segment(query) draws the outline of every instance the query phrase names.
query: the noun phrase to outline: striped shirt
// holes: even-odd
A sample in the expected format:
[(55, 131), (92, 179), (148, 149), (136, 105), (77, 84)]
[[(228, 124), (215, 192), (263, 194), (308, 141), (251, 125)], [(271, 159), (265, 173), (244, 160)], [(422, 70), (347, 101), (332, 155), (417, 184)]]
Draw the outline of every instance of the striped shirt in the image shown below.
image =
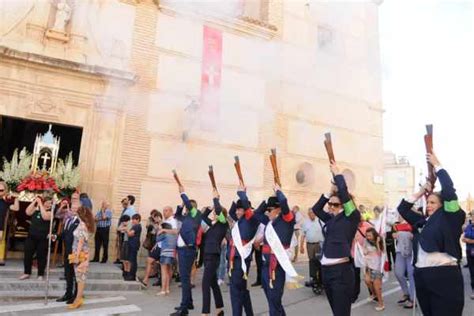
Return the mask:
[(97, 211), (96, 215), (97, 223), (97, 228), (106, 228), (111, 226), (112, 212), (110, 209), (106, 209), (105, 212), (106, 219), (104, 220), (102, 217), (102, 212), (101, 210)]

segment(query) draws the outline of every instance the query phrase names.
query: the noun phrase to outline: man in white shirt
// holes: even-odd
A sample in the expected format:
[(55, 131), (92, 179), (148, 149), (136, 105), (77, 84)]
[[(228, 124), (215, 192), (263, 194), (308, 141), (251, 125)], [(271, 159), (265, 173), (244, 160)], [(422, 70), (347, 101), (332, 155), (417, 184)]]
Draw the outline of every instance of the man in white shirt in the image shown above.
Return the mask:
[[(172, 230), (176, 230), (176, 234), (177, 234), (178, 224), (177, 220), (174, 217), (173, 210), (171, 206), (167, 206), (162, 209), (163, 218), (163, 223), (168, 223), (171, 225), (172, 229)], [(175, 232), (171, 232), (169, 233), (173, 233)]]
[(322, 245), (324, 239), (322, 231), (322, 226), (320, 222), (310, 207), (308, 211), (308, 218), (303, 222), (302, 229), (302, 237), (300, 246), (301, 254), (305, 254), (304, 253), (305, 240), (309, 261), (309, 269), (310, 281), (305, 283), (305, 285), (310, 287), (316, 285), (322, 287), (321, 270), (321, 265), (320, 261), (316, 256), (321, 253)]
[(127, 206), (122, 215), (128, 215), (130, 218), (137, 213), (134, 206), (135, 201), (135, 197), (132, 195), (128, 195), (125, 200)]

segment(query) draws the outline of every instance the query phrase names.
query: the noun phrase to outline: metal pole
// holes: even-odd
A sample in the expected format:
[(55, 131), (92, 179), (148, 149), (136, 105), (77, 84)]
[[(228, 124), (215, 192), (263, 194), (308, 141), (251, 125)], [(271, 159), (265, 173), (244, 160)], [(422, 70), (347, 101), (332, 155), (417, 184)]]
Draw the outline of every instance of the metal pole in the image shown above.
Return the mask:
[(48, 304), (49, 286), (50, 265), (51, 249), (52, 232), (54, 217), (54, 213), (56, 206), (57, 201), (56, 200), (55, 196), (53, 194), (53, 201), (51, 211), (51, 217), (49, 229), (48, 242), (47, 264), (46, 270), (47, 268), (46, 281), (45, 296), (45, 300), (44, 304), (46, 305)]
[(416, 316), (417, 299), (416, 296), (416, 287), (414, 287), (413, 291), (414, 295), (413, 302), (413, 316)]

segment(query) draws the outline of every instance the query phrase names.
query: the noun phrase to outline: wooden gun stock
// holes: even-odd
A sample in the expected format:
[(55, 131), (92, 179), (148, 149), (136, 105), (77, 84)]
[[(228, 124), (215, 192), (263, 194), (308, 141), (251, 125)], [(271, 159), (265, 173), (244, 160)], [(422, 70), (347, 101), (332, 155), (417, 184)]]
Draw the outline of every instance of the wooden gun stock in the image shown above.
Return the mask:
[(325, 138), (324, 143), (328, 157), (329, 161), (332, 162), (334, 161), (335, 163), (335, 159), (332, 142), (331, 135), (330, 133), (325, 133)]
[[(433, 152), (433, 125), (429, 124), (431, 125), (426, 125), (426, 132), (427, 132), (424, 136), (424, 138), (426, 153), (432, 154)], [(434, 186), (437, 178), (436, 175), (434, 168), (429, 162), (427, 162), (428, 172), (427, 180), (431, 183), (432, 191), (434, 188)], [(427, 195), (430, 193), (432, 192), (428, 192)]]
[(175, 169), (172, 170), (173, 176), (175, 180), (178, 185), (178, 186), (182, 187), (182, 185)]
[(235, 156), (234, 159), (235, 160), (234, 165), (235, 168), (239, 179), (240, 184), (245, 187), (243, 177), (240, 164), (240, 161), (238, 156)]
[(274, 147), (271, 151), (270, 159), (274, 176), (274, 183), (281, 187), (281, 183), (278, 170), (277, 163), (276, 150)]
[(209, 166), (209, 170), (208, 172), (209, 176), (212, 186), (212, 188), (217, 190), (214, 174), (213, 167), (212, 165)]

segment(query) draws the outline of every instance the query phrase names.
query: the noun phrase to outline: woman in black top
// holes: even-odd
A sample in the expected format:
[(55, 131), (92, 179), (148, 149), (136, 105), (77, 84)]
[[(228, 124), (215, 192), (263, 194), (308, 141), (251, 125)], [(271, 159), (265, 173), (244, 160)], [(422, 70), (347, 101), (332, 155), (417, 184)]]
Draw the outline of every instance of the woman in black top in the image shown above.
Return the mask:
[(203, 302), (202, 315), (210, 315), (210, 304), (211, 300), (210, 293), (212, 287), (216, 308), (216, 314), (220, 316), (224, 315), (223, 308), (224, 306), (221, 292), (217, 280), (217, 271), (219, 267), (220, 261), (221, 244), (229, 228), (226, 218), (227, 218), (226, 210), (222, 208), (219, 202), (219, 195), (216, 189), (214, 188), (213, 195), (214, 210), (207, 208), (202, 217), (203, 222), (205, 222), (209, 228), (208, 229), (204, 236), (204, 270), (202, 282)]
[[(331, 192), (327, 195), (322, 195), (318, 201), (313, 207), (313, 211), (319, 219), (325, 223), (323, 228), (324, 242), (322, 251), (323, 255), (321, 262), (322, 266), (322, 280), (332, 311), (335, 316), (345, 316), (350, 314), (355, 281), (355, 276), (351, 259), (351, 248), (361, 216), (354, 203), (348, 191), (345, 180), (336, 163), (332, 161), (330, 168), (333, 175), (335, 184), (331, 188)], [(325, 212), (324, 208), (327, 203), (329, 206), (329, 212)]]
[(27, 238), (25, 242), (24, 251), (24, 274), (18, 279), (23, 280), (30, 278), (32, 268), (33, 256), (36, 252), (36, 256), (38, 264), (38, 279), (43, 280), (44, 271), (46, 266), (48, 246), (48, 236), (51, 217), (52, 199), (51, 197), (46, 197), (42, 198), (38, 196), (26, 209), (26, 215), (31, 217), (31, 222)]
[(402, 200), (398, 208), (400, 214), (413, 228), (414, 237), (413, 242), (413, 262), (415, 267), (414, 274), (416, 295), (422, 311), (425, 316), (438, 315), (462, 315), (464, 304), (463, 278), (459, 263), (462, 258), (462, 251), (459, 242), (465, 218), (465, 212), (461, 210), (453, 183), (448, 173), (442, 168), (438, 159), (434, 154), (427, 154), (428, 161), (434, 168), (442, 189), (441, 192), (433, 192), (428, 195), (426, 205), (426, 216), (412, 210), (413, 204), (427, 192), (431, 192), (431, 184), (427, 183), (422, 189), (411, 198)]

